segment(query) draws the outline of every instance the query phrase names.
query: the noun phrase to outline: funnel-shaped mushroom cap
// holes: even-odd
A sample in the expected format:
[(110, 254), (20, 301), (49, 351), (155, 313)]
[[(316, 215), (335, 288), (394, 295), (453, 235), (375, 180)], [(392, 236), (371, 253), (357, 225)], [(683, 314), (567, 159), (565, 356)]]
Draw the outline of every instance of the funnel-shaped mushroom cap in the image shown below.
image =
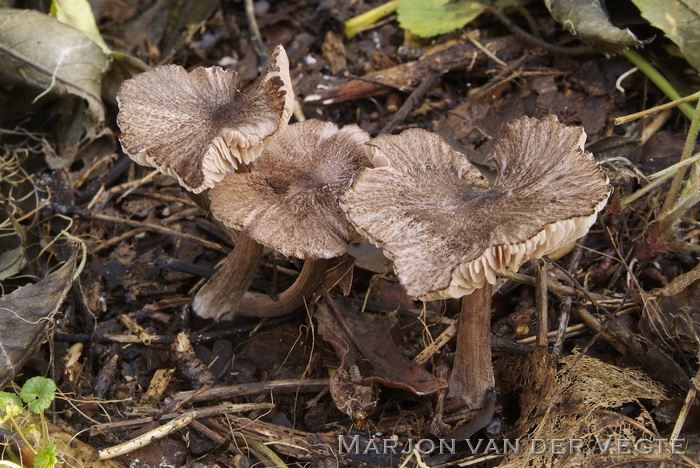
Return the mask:
[(304, 259), (332, 258), (343, 254), (347, 249), (348, 243), (358, 235), (339, 206), (339, 197), (349, 186), (354, 175), (361, 169), (370, 165), (364, 147), (370, 139), (368, 134), (355, 125), (346, 126), (340, 129), (332, 123), (315, 120), (290, 125), (281, 136), (267, 146), (251, 172), (228, 175), (209, 192), (212, 214), (227, 226), (246, 232), (250, 237), (286, 255)]
[(259, 156), (265, 143), (285, 129), (293, 111), (294, 96), (289, 75), (288, 59), (283, 46), (277, 46), (263, 72), (246, 95), (239, 91), (239, 77), (236, 72), (218, 67), (196, 69), (190, 72), (176, 65), (158, 67), (135, 76), (122, 84), (117, 94), (119, 109), (117, 122), (122, 132), (120, 139), (124, 151), (139, 164), (157, 168), (163, 173), (177, 178), (182, 186), (195, 193), (214, 186), (227, 173), (234, 171), (241, 163), (247, 164)]
[(527, 260), (551, 253), (585, 234), (606, 202), (611, 190), (606, 177), (591, 154), (583, 150), (585, 134), (582, 128), (562, 126), (553, 115), (541, 120), (524, 117), (509, 124), (502, 139), (495, 147), (491, 160), (498, 169), (498, 175), (491, 189), (461, 154), (454, 151), (437, 135), (421, 130), (409, 130), (397, 136), (383, 135), (370, 142), (377, 167), (361, 171), (350, 189), (341, 199), (341, 205), (356, 228), (384, 250), (386, 255), (393, 260), (397, 275), (411, 296), (427, 300), (462, 296), (495, 281), (496, 274), (508, 270), (516, 271)]

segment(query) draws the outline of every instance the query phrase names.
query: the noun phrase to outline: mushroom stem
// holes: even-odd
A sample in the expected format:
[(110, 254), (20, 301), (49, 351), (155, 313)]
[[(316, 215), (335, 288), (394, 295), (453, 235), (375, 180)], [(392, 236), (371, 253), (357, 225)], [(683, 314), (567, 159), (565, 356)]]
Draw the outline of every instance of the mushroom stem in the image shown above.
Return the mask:
[(474, 410), (482, 407), (489, 390), (494, 388), (495, 384), (491, 357), (490, 330), (492, 286), (488, 282), (485, 286), (462, 298), (454, 366), (449, 379), (449, 387), (448, 398), (454, 399), (459, 405)]
[(221, 266), (210, 279), (199, 291), (193, 299), (192, 307), (196, 314), (203, 318), (218, 318), (236, 312), (237, 305), (250, 286), (255, 276), (258, 266), (263, 254), (263, 246), (244, 233), (240, 232), (234, 248)]
[(315, 293), (324, 280), (327, 269), (332, 265), (333, 259), (306, 259), (300, 273), (295, 282), (286, 290), (280, 294), (277, 300), (273, 299), (268, 295), (259, 293), (247, 292), (242, 298), (238, 305), (236, 313), (243, 316), (262, 318), (277, 317), (291, 312), (304, 305), (306, 299)]

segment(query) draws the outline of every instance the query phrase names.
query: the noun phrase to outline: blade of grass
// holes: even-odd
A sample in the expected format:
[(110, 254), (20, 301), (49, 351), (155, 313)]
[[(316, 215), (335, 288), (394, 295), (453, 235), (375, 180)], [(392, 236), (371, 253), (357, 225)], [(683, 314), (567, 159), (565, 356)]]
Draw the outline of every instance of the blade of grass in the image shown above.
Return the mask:
[[(678, 170), (674, 178), (671, 186), (667, 194), (658, 217), (660, 222), (662, 239), (667, 239), (674, 223), (693, 204), (679, 210), (680, 206), (675, 206), (678, 202), (680, 192), (686, 172), (685, 167)], [(681, 163), (691, 157), (700, 128), (700, 102), (699, 100), (689, 129), (684, 148), (681, 157)], [(691, 193), (683, 200), (683, 205), (693, 199), (695, 194)], [(673, 214), (672, 217), (667, 215)]]
[[(680, 94), (662, 74), (640, 55), (636, 52), (628, 48), (622, 51), (623, 55), (636, 66), (667, 96), (672, 100), (677, 100), (683, 98)], [(679, 105), (680, 110), (691, 120), (692, 120), (695, 113), (692, 106), (686, 103), (684, 103)]]
[(613, 121), (614, 125), (619, 125), (630, 122), (639, 118), (645, 117), (662, 111), (671, 108), (675, 107), (681, 104), (700, 99), (700, 91), (691, 95), (648, 109), (635, 113), (624, 116), (614, 118)]
[(356, 35), (364, 28), (374, 23), (380, 19), (394, 12), (398, 7), (400, 0), (393, 0), (388, 2), (350, 19), (345, 22), (345, 36), (349, 39)]

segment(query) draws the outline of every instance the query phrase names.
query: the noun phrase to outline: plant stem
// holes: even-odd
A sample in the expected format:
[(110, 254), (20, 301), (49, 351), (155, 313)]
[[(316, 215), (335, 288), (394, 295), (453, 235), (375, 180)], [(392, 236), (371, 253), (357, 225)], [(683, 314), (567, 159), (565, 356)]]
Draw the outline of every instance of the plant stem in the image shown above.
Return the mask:
[(619, 125), (633, 121), (638, 119), (644, 117), (678, 106), (681, 104), (693, 101), (700, 99), (700, 92), (697, 92), (691, 95), (663, 104), (635, 113), (624, 116), (614, 118), (613, 121), (614, 125)]
[(269, 295), (251, 292), (247, 292), (239, 302), (236, 313), (242, 316), (264, 318), (275, 317), (287, 314), (304, 305), (306, 300), (313, 295), (322, 284), (328, 269), (332, 265), (333, 259), (307, 259), (304, 264), (300, 273), (295, 282), (286, 290), (280, 294), (277, 300), (272, 299)]
[(197, 315), (203, 318), (212, 318), (217, 319), (235, 312), (238, 304), (250, 286), (256, 274), (258, 265), (263, 255), (263, 246), (251, 238), (246, 233), (241, 232), (233, 249), (222, 265), (205, 285), (201, 288), (192, 301), (192, 308)]
[[(233, 436), (237, 446), (241, 448), (246, 448), (254, 453), (263, 466), (274, 466), (274, 468), (286, 468), (288, 467), (280, 457), (263, 443), (252, 438), (248, 438), (237, 436)], [(267, 464), (263, 463), (267, 461)]]
[(22, 430), (19, 426), (15, 419), (12, 415), (8, 415), (12, 426), (15, 432), (25, 445), (30, 450), (36, 455), (36, 450), (29, 442), (26, 438)]
[[(670, 188), (667, 194), (658, 217), (662, 239), (667, 239), (670, 232), (676, 219), (680, 218), (685, 210), (691, 206), (692, 204), (684, 208), (682, 212), (674, 210), (686, 172), (686, 168), (684, 167), (677, 172)], [(690, 126), (681, 158), (681, 163), (689, 158), (693, 151), (700, 127), (700, 100), (699, 100)], [(690, 193), (684, 201), (685, 202), (693, 198), (694, 194)], [(675, 212), (674, 216), (668, 216)]]
[[(683, 98), (680, 94), (666, 78), (638, 53), (626, 47), (622, 52), (625, 57), (636, 66), (667, 96), (672, 100), (677, 100)], [(679, 105), (680, 110), (690, 119), (692, 120), (695, 113), (692, 107), (688, 103), (683, 103)]]
[(495, 382), (493, 371), (490, 336), (492, 285), (487, 285), (462, 298), (454, 365), (449, 380), (449, 387), (448, 398), (456, 399), (459, 403), (472, 410), (480, 408), (485, 402), (488, 391), (494, 388)]
[(372, 24), (382, 18), (394, 12), (398, 7), (400, 0), (392, 0), (350, 19), (345, 22), (345, 36), (349, 39), (355, 36), (364, 28)]

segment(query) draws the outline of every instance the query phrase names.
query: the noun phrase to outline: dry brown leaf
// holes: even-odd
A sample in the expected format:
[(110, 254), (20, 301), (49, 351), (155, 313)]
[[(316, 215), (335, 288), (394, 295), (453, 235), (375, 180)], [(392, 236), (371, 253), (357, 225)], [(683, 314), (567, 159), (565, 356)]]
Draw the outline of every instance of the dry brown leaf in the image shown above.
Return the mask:
[[(390, 333), (391, 329), (397, 325), (396, 317), (379, 317), (369, 314), (361, 314), (352, 306), (344, 306), (340, 300), (328, 304), (335, 310), (333, 315), (322, 312), (318, 321), (324, 325), (319, 327), (319, 333), (331, 343), (338, 342), (342, 343), (343, 349), (339, 353), (342, 361), (344, 353), (348, 353), (352, 350), (362, 354), (373, 367), (369, 376), (364, 378), (363, 383), (376, 383), (389, 387), (402, 389), (418, 395), (430, 395), (448, 387), (446, 382), (435, 377), (422, 367), (404, 357), (394, 343)], [(347, 371), (354, 362), (347, 362), (348, 366)]]
[(42, 280), (32, 285), (21, 287), (11, 293), (0, 298), (0, 322), (2, 326), (0, 330), (0, 388), (4, 387), (19, 371), (32, 354), (47, 338), (47, 333), (53, 322), (53, 316), (58, 310), (66, 296), (73, 282), (76, 269), (77, 247), (73, 251), (67, 262), (59, 269)]

